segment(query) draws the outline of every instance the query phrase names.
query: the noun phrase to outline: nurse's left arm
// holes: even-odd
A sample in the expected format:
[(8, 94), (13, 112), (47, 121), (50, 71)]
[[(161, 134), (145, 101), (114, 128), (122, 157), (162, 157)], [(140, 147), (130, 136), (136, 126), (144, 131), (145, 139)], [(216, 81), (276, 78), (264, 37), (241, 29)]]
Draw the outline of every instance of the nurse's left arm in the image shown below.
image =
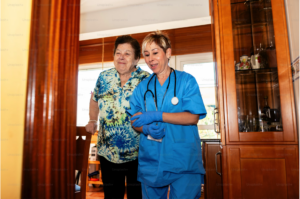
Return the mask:
[(193, 114), (189, 112), (171, 113), (169, 113), (163, 112), (163, 122), (175, 124), (184, 125), (196, 125), (198, 123), (200, 115), (198, 114)]

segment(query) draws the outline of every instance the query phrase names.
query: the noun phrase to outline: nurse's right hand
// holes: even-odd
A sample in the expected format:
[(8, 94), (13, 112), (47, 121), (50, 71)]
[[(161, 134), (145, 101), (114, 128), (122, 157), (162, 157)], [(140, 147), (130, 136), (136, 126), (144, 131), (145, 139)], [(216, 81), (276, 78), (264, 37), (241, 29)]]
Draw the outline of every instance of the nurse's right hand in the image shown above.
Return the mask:
[(165, 129), (163, 124), (159, 122), (157, 126), (156, 123), (152, 123), (148, 125), (144, 125), (143, 128), (143, 133), (147, 136), (148, 134), (155, 139), (159, 139), (164, 137), (165, 135)]

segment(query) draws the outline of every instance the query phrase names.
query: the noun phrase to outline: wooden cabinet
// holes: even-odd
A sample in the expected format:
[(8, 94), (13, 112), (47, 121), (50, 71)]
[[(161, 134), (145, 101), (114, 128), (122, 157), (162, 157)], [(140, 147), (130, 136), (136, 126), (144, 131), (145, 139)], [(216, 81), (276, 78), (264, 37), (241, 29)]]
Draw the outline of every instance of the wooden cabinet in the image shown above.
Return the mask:
[(218, 81), (218, 92), (220, 127), (222, 150), (222, 170), (223, 198), (233, 199), (238, 198), (299, 198), (298, 139), (296, 121), (290, 57), (284, 0), (210, 0), (214, 52)]
[(205, 177), (204, 178), (205, 182), (204, 187), (204, 198), (207, 199), (222, 199), (222, 177), (219, 173), (221, 172), (221, 160), (219, 152), (221, 151), (220, 144), (219, 140), (207, 140), (203, 139), (202, 142), (203, 163), (206, 173)]
[[(222, 74), (221, 80), (223, 85), (224, 112), (226, 140), (226, 144), (297, 144), (297, 132), (296, 128), (292, 78), (290, 63), (288, 38), (285, 13), (284, 0), (249, 0), (245, 1), (229, 0), (212, 0), (217, 6), (214, 5), (214, 12), (218, 12), (218, 19), (214, 18), (215, 31), (219, 31), (215, 36), (215, 45), (219, 45), (219, 51), (220, 55), (217, 61)], [(269, 107), (268, 112), (264, 111), (265, 107)]]
[(255, 198), (290, 199), (299, 199), (299, 189), (298, 178), (299, 174), (298, 153), (298, 147), (294, 145), (291, 146), (287, 145), (239, 145), (228, 145), (223, 147), (222, 155), (222, 159), (226, 162), (222, 172), (223, 176), (223, 183), (224, 187), (227, 187), (227, 194), (225, 198), (233, 199), (238, 198), (251, 199)]

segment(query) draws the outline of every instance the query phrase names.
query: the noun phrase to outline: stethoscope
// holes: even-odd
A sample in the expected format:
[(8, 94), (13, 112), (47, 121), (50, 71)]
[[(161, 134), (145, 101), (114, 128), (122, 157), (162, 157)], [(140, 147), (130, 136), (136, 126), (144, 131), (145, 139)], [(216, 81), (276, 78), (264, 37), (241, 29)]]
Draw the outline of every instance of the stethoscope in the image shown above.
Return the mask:
[[(156, 111), (158, 110), (157, 105), (157, 101), (156, 84), (156, 74), (154, 74), (150, 79), (147, 85), (147, 89), (144, 95), (144, 102), (146, 111), (147, 111), (146, 100), (146, 96), (147, 92), (150, 92), (152, 96), (155, 103)], [(162, 104), (163, 106), (164, 99), (169, 87), (170, 83), (171, 75), (172, 71), (174, 71), (175, 80), (174, 91), (174, 96), (171, 100), (171, 102), (173, 105), (177, 105), (179, 101), (179, 100), (176, 96), (176, 73), (174, 69), (172, 68), (171, 67), (170, 76), (169, 74), (169, 79), (167, 87), (163, 97)], [(149, 90), (149, 85), (154, 76), (155, 76), (155, 82), (154, 84), (155, 96), (151, 90)]]

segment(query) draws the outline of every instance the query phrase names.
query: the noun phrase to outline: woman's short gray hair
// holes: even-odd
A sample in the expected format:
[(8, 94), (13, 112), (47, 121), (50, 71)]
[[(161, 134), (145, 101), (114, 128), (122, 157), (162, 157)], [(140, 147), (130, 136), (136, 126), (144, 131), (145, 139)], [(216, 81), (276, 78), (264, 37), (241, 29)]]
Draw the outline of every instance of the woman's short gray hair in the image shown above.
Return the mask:
[(154, 42), (163, 49), (163, 50), (166, 54), (167, 49), (170, 48), (171, 48), (171, 42), (166, 33), (160, 32), (162, 31), (157, 30), (157, 31), (151, 33), (146, 36), (143, 41), (142, 46), (142, 52), (145, 57), (144, 52), (144, 51), (147, 45), (148, 44), (152, 44), (150, 43)]

